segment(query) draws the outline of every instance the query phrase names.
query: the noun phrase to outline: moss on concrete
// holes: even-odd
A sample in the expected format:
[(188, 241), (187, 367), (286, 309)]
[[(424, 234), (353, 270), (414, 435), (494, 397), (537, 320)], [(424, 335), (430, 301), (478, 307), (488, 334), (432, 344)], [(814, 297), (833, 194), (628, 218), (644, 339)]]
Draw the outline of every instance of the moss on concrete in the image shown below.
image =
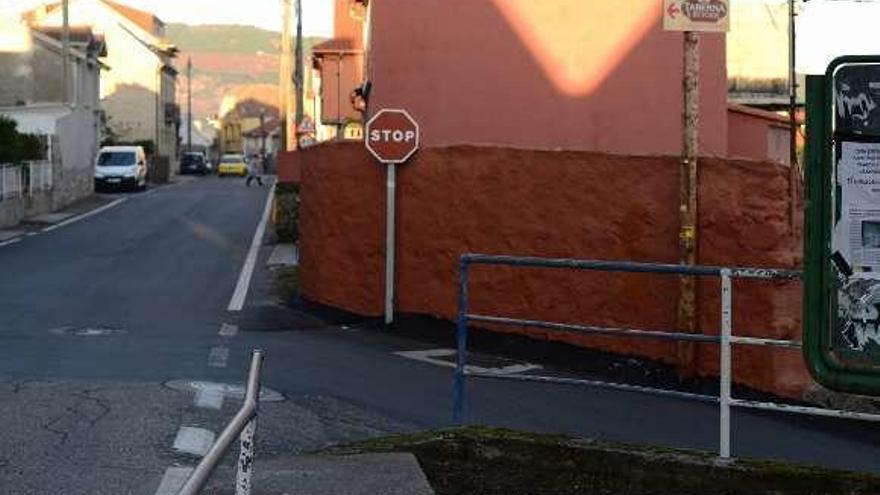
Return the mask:
[(299, 268), (294, 266), (295, 267), (285, 267), (278, 270), (276, 277), (276, 287), (279, 298), (283, 301), (291, 301), (298, 293)]
[(784, 463), (746, 460), (723, 464), (707, 453), (683, 450), (643, 447), (573, 439), (561, 436), (543, 435), (500, 429), (470, 427), (379, 438), (335, 449), (334, 453), (377, 452), (411, 452), (416, 456), (438, 495), (484, 494), (489, 495), (530, 494), (701, 495), (705, 494), (746, 495), (855, 495), (880, 493), (880, 477)]

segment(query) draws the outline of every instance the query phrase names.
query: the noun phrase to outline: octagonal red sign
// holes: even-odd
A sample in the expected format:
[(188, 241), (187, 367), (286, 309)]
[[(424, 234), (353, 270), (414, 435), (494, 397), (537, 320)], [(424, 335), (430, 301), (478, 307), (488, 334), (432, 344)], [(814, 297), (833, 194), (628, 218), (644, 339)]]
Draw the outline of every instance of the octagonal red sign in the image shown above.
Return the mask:
[(419, 147), (419, 125), (405, 110), (391, 109), (382, 109), (367, 122), (365, 130), (365, 144), (367, 148), (380, 162), (388, 164), (399, 164), (404, 162), (412, 156)]

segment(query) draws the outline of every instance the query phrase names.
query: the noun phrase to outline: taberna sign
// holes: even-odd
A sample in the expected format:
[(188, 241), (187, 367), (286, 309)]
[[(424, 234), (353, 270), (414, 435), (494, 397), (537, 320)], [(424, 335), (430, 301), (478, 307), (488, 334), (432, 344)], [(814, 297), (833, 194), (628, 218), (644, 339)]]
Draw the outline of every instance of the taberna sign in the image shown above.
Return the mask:
[(812, 374), (820, 383), (835, 390), (880, 395), (880, 56), (840, 57), (832, 62), (824, 76), (809, 76), (807, 83), (807, 120), (805, 240), (804, 338), (805, 354)]

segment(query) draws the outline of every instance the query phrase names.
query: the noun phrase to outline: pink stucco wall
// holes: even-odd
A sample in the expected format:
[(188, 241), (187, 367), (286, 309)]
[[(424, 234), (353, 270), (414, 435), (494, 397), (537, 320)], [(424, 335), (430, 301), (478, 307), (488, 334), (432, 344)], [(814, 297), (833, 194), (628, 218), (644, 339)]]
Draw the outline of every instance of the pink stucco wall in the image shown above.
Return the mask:
[[(594, 150), (633, 154), (679, 154), (681, 147), (681, 120), (682, 34), (662, 31), (661, 0), (617, 0), (610, 2), (575, 0), (373, 0), (367, 73), (374, 86), (369, 108), (400, 107), (408, 109), (422, 124), (423, 145), (489, 144), (538, 149)], [(727, 148), (725, 41), (723, 35), (701, 34), (701, 154), (725, 156)]]
[(789, 148), (790, 132), (790, 126), (785, 118), (772, 113), (731, 104), (728, 114), (728, 156), (735, 158), (745, 158), (770, 161), (786, 164), (790, 163), (790, 152)]

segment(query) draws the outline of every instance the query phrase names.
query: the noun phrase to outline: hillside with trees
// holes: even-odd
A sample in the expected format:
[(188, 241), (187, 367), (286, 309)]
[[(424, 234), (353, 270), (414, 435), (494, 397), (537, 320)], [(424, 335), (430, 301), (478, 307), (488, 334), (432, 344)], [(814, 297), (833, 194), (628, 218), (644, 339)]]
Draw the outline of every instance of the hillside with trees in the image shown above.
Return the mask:
[[(193, 108), (194, 118), (210, 117), (218, 113), (224, 95), (240, 93), (249, 86), (258, 85), (264, 88), (269, 84), (277, 88), (280, 46), (280, 37), (279, 33), (251, 26), (235, 25), (203, 25), (169, 24), (166, 28), (166, 37), (181, 50), (176, 64), (180, 71), (179, 86), (181, 104), (185, 101), (183, 97), (186, 86), (185, 74), (187, 58), (191, 56), (193, 65)], [(311, 47), (324, 39), (308, 37), (304, 40), (304, 50), (307, 65), (310, 58)]]

